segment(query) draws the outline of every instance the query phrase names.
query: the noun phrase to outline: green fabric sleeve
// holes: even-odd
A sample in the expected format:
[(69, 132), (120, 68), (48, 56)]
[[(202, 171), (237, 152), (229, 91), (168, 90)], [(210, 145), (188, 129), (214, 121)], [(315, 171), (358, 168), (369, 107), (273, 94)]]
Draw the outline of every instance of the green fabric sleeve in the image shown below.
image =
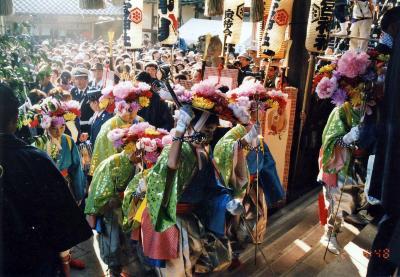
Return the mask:
[(234, 194), (238, 195), (242, 194), (242, 191), (238, 191), (233, 187), (231, 186), (230, 181), (233, 169), (234, 148), (234, 144), (247, 133), (245, 127), (241, 125), (237, 125), (230, 130), (219, 140), (214, 149), (214, 158), (218, 169), (224, 181), (225, 185), (234, 190)]
[(106, 159), (99, 165), (94, 173), (89, 193), (86, 204), (85, 211), (86, 214), (97, 215), (102, 215), (104, 207), (112, 197), (117, 197), (119, 191), (123, 191), (134, 174), (134, 168), (127, 156), (123, 153), (116, 154)]
[(184, 188), (191, 180), (192, 175), (196, 170), (197, 161), (196, 157), (188, 143), (183, 143), (182, 145), (179, 168), (174, 173), (171, 179), (172, 184), (172, 189), (169, 201), (166, 207), (162, 207), (162, 202), (166, 186), (169, 169), (167, 164), (170, 146), (165, 147), (157, 162), (149, 172), (147, 179), (147, 205), (153, 226), (155, 226), (155, 231), (160, 232), (164, 231), (176, 223), (176, 208), (178, 201), (178, 199)]

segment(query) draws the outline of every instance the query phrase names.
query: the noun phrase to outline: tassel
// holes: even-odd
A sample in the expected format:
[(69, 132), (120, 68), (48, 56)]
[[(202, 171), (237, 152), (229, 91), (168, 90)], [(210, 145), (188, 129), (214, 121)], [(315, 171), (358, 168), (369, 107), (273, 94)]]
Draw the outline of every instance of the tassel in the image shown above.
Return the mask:
[(223, 0), (206, 0), (205, 3), (205, 10), (204, 15), (207, 17), (223, 15)]
[(12, 0), (1, 0), (0, 3), (0, 16), (4, 16), (11, 15), (13, 12), (13, 4)]
[(251, 9), (250, 13), (251, 19), (250, 17), (251, 22), (258, 22), (263, 20), (264, 14), (264, 1), (262, 0), (251, 0)]
[(79, 7), (82, 9), (104, 9), (105, 7), (104, 1), (102, 0), (79, 0)]

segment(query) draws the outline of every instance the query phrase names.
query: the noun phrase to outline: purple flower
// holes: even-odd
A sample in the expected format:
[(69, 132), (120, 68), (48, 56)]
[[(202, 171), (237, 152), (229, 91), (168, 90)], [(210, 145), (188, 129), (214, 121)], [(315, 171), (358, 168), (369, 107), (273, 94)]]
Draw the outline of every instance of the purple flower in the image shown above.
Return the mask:
[(331, 98), (332, 100), (331, 102), (337, 106), (340, 106), (344, 104), (344, 103), (347, 99), (347, 95), (346, 91), (340, 88), (333, 93), (333, 94)]
[(372, 70), (368, 71), (364, 76), (363, 74), (363, 78), (362, 76), (363, 80), (368, 81), (372, 81), (376, 79), (377, 77), (376, 73), (373, 71)]
[(51, 125), (55, 127), (59, 127), (65, 124), (65, 121), (63, 117), (53, 117), (51, 123)]
[(122, 139), (118, 139), (118, 140), (113, 141), (113, 146), (117, 149), (121, 148), (122, 147), (124, 143), (123, 143)]

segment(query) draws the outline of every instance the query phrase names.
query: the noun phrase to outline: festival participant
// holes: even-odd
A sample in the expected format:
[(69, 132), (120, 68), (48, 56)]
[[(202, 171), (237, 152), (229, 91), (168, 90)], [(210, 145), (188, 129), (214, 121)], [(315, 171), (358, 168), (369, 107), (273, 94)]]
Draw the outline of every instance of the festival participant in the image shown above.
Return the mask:
[[(228, 98), (233, 99), (247, 104), (250, 111), (251, 118), (247, 126), (242, 125), (238, 125), (226, 134), (221, 141), (225, 143), (230, 140), (231, 142), (240, 141), (239, 146), (246, 149), (246, 155), (249, 171), (251, 175), (251, 182), (246, 191), (243, 202), (245, 210), (244, 218), (246, 219), (246, 223), (241, 221), (239, 226), (238, 222), (234, 222), (230, 231), (234, 238), (241, 243), (252, 240), (244, 224), (248, 224), (251, 229), (253, 236), (257, 242), (262, 242), (266, 231), (267, 211), (267, 207), (271, 207), (285, 198), (285, 192), (278, 176), (274, 159), (266, 143), (257, 138), (260, 132), (260, 127), (256, 125), (257, 117), (257, 112), (261, 113), (271, 108), (278, 109), (284, 109), (287, 101), (287, 94), (275, 90), (267, 92), (261, 83), (254, 80), (245, 80), (240, 87), (228, 92)], [(227, 150), (226, 159), (217, 162), (223, 173), (225, 168), (229, 173), (233, 159), (233, 153), (229, 151), (218, 142), (213, 153), (222, 155)], [(241, 141), (240, 132), (251, 132), (252, 136), (246, 136)], [(258, 167), (259, 198), (257, 201), (257, 168)], [(259, 213), (258, 229), (256, 226), (256, 218), (257, 204)]]
[(71, 91), (73, 87), (71, 84), (72, 75), (71, 74), (69, 71), (63, 71), (60, 75), (60, 77), (58, 81), (58, 86), (65, 90), (69, 92), (71, 92)]
[(92, 147), (94, 146), (97, 136), (100, 131), (103, 124), (109, 119), (113, 117), (113, 114), (107, 111), (106, 108), (108, 108), (101, 103), (100, 104), (100, 99), (102, 95), (101, 90), (96, 88), (91, 88), (88, 92), (88, 97), (90, 105), (90, 106), (94, 112), (93, 116), (90, 120), (91, 131), (89, 136)]
[[(93, 116), (93, 112), (91, 108), (87, 97), (89, 72), (86, 68), (75, 68), (72, 73), (74, 79), (74, 83), (75, 87), (71, 90), (71, 94), (74, 100), (78, 101), (80, 105), (81, 115), (81, 119), (80, 123), (82, 132), (84, 137), (87, 137), (90, 130), (90, 126), (89, 119)], [(82, 137), (81, 140), (85, 140)]]
[(149, 106), (152, 94), (150, 90), (150, 86), (141, 82), (133, 83), (129, 81), (124, 81), (113, 87), (108, 87), (102, 90), (104, 98), (110, 97), (112, 95), (111, 99), (115, 99), (115, 115), (103, 124), (97, 137), (94, 146), (89, 175), (93, 176), (95, 170), (101, 162), (110, 156), (117, 153), (117, 151), (107, 137), (108, 132), (116, 128), (119, 128), (125, 125), (128, 125), (142, 121), (141, 117), (137, 115), (138, 111), (142, 108)]
[[(146, 122), (148, 122), (158, 128), (162, 128), (167, 130), (171, 130), (173, 126), (174, 121), (167, 103), (161, 100), (161, 99), (157, 92), (154, 92), (154, 88), (152, 88), (152, 95), (149, 106), (141, 109), (137, 114), (142, 117)], [(153, 84), (153, 80), (150, 74), (144, 71), (139, 73), (136, 77), (137, 81), (146, 83), (151, 86)]]
[(157, 80), (157, 73), (158, 67), (157, 63), (153, 62), (149, 62), (145, 64), (144, 70), (148, 73), (149, 73), (153, 81), (156, 80)]
[(353, 0), (354, 2), (352, 13), (352, 23), (350, 29), (350, 36), (353, 37), (350, 41), (349, 49), (353, 50), (368, 51), (368, 40), (370, 37), (371, 30), (371, 26), (373, 21), (372, 15), (373, 9), (373, 5), (372, 0)]
[(67, 122), (74, 122), (75, 118), (79, 117), (80, 113), (79, 108), (79, 103), (73, 100), (65, 102), (60, 101), (55, 98), (50, 97), (45, 99), (41, 104), (33, 106), (28, 115), (24, 123), (32, 127), (39, 125), (45, 130), (45, 134), (35, 138), (34, 146), (46, 152), (54, 161), (61, 172), (68, 182), (68, 185), (74, 198), (78, 203), (83, 199), (86, 182), (83, 173), (78, 150), (72, 138), (64, 133)]
[(145, 165), (156, 162), (158, 154), (163, 146), (163, 138), (168, 135), (167, 131), (155, 128), (146, 122), (142, 122), (123, 129), (118, 128), (110, 131), (108, 134), (108, 138), (114, 147), (118, 149), (123, 149), (121, 153), (115, 154), (102, 161), (95, 171), (93, 177), (85, 211), (88, 215), (96, 215), (99, 235), (100, 253), (103, 260), (109, 267), (111, 272), (111, 276), (120, 276), (123, 267), (131, 263), (133, 258), (132, 249), (130, 249), (129, 236), (124, 235), (122, 228), (122, 222), (121, 217), (122, 213), (121, 206), (123, 194), (121, 195), (142, 164)]
[(240, 66), (238, 78), (238, 85), (241, 85), (243, 81), (243, 79), (247, 76), (252, 76), (252, 72), (250, 66), (252, 59), (250, 55), (246, 52), (244, 52), (237, 57), (240, 64)]
[(13, 135), (17, 127), (18, 109), (18, 101), (10, 88), (0, 84), (0, 145), (2, 152), (0, 163), (4, 173), (0, 179), (2, 190), (1, 212), (2, 218), (0, 276), (58, 276), (60, 270), (64, 269), (65, 276), (70, 277), (68, 262), (70, 258), (64, 251), (90, 238), (92, 234), (82, 213), (77, 206), (66, 185), (64, 179), (54, 164), (45, 153), (24, 143)]
[[(65, 179), (71, 193), (77, 204), (80, 204), (85, 194), (86, 180), (82, 168), (79, 152), (72, 138), (64, 133), (66, 124), (69, 122), (75, 124), (74, 120), (80, 115), (79, 107), (79, 103), (74, 100), (63, 102), (52, 97), (48, 97), (41, 103), (32, 107), (31, 111), (26, 116), (25, 123), (33, 127), (39, 125), (46, 131), (43, 135), (35, 138), (33, 145), (47, 153), (51, 157)], [(73, 259), (71, 261), (69, 251), (65, 251), (63, 255), (65, 267), (70, 265), (79, 269), (83, 269), (85, 265), (81, 260)]]
[[(147, 226), (143, 239), (144, 253), (149, 258), (164, 261), (165, 268), (160, 267), (156, 268), (161, 276), (192, 276), (192, 268), (197, 272), (210, 272), (227, 268), (230, 263), (230, 253), (223, 238), (225, 234), (225, 217), (227, 210), (227, 206), (234, 206), (230, 212), (236, 213), (240, 210), (237, 199), (232, 198), (241, 196), (248, 181), (248, 174), (246, 162), (243, 150), (239, 147), (231, 148), (234, 153), (235, 162), (230, 170), (230, 174), (220, 174), (213, 160), (209, 146), (218, 123), (217, 114), (226, 119), (235, 121), (248, 119), (248, 115), (241, 108), (231, 109), (235, 104), (229, 104), (224, 95), (216, 89), (215, 85), (210, 81), (204, 81), (192, 87), (192, 92), (182, 92), (178, 97), (182, 103), (191, 103), (194, 109), (187, 105), (180, 108), (172, 145), (164, 149), (156, 164), (149, 172), (146, 179), (147, 185), (147, 208), (143, 211), (142, 222), (142, 229)], [(201, 249), (192, 246), (207, 243), (206, 236), (211, 236), (217, 243), (210, 247), (212, 253), (201, 253)], [(188, 239), (193, 240), (194, 244), (189, 248)], [(241, 135), (245, 136), (247, 132), (243, 131)], [(221, 158), (216, 156), (216, 160)]]
[[(329, 251), (338, 255), (341, 249), (337, 241), (337, 234), (339, 233), (344, 216), (351, 215), (358, 209), (362, 208), (365, 204), (364, 187), (363, 174), (357, 171), (360, 166), (356, 167), (356, 160), (363, 165), (365, 161), (365, 152), (354, 147), (358, 143), (360, 130), (359, 124), (361, 119), (366, 113), (370, 113), (374, 98), (373, 92), (366, 90), (367, 84), (374, 81), (376, 77), (376, 64), (369, 55), (364, 52), (359, 53), (349, 50), (335, 63), (329, 64), (321, 68), (314, 79), (318, 96), (322, 99), (331, 98), (333, 103), (337, 106), (331, 113), (323, 132), (319, 161), (320, 169), (318, 180), (324, 184), (323, 192), (328, 213), (328, 219), (325, 232), (320, 242), (325, 246), (329, 245)], [(337, 216), (334, 215), (338, 209)]]
[(377, 139), (377, 150), (375, 156), (375, 160), (372, 172), (370, 194), (377, 199), (379, 199), (385, 213), (379, 225), (378, 232), (374, 240), (371, 251), (371, 257), (368, 266), (367, 276), (394, 276), (400, 267), (400, 208), (398, 198), (400, 194), (398, 182), (400, 177), (398, 168), (399, 160), (399, 148), (397, 143), (400, 136), (400, 125), (398, 112), (399, 102), (399, 82), (398, 78), (400, 69), (400, 30), (399, 26), (400, 16), (400, 7), (396, 7), (388, 11), (383, 17), (381, 22), (382, 30), (389, 35), (388, 42), (388, 49), (393, 44), (393, 49), (391, 55), (385, 81), (385, 90), (381, 105), (381, 129)]
[(54, 88), (53, 84), (50, 81), (51, 75), (51, 71), (50, 67), (46, 66), (44, 66), (39, 70), (38, 74), (37, 79), (39, 82), (39, 89), (47, 94), (51, 91), (50, 90)]
[(94, 87), (98, 89), (102, 89), (103, 87), (103, 64), (99, 63), (97, 63), (93, 66), (92, 66), (91, 70), (93, 74), (93, 79), (89, 82), (88, 86), (90, 87)]

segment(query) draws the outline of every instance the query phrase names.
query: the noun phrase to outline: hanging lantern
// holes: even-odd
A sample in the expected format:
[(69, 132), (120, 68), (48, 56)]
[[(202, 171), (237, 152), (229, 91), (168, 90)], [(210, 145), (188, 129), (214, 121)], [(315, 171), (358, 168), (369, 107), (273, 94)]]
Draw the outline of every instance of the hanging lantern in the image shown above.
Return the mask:
[(129, 49), (138, 49), (142, 47), (142, 40), (143, 10), (143, 0), (126, 0), (124, 4), (124, 21), (123, 30), (124, 46)]
[(253, 0), (251, 1), (250, 20), (252, 22), (258, 22), (263, 20), (264, 14), (264, 1), (262, 0)]
[(213, 16), (217, 16), (222, 15), (224, 10), (223, 7), (223, 0), (206, 0), (205, 3), (204, 16), (209, 17)]
[(105, 5), (104, 0), (79, 0), (79, 7), (82, 9), (104, 9), (105, 7)]
[(335, 0), (312, 0), (311, 2), (308, 21), (306, 41), (305, 44), (307, 51), (316, 53), (320, 53), (324, 52), (328, 45), (329, 39), (330, 24), (333, 18), (333, 13), (335, 4)]
[(291, 20), (292, 12), (293, 0), (274, 0), (271, 5), (267, 22), (265, 28), (261, 48), (261, 52), (266, 53), (264, 52), (271, 53), (267, 55), (273, 56), (280, 50), (285, 38), (285, 32)]
[(241, 35), (242, 26), (244, 13), (244, 0), (224, 0), (223, 27), (223, 35), (226, 36), (226, 43), (234, 45), (239, 43)]
[(0, 16), (4, 16), (11, 15), (13, 12), (13, 4), (12, 0), (1, 0), (0, 3)]
[(159, 18), (158, 35), (158, 41), (163, 45), (174, 45), (178, 40), (178, 34), (179, 20), (178, 22), (179, 14), (179, 0), (159, 0), (159, 7), (158, 14)]

